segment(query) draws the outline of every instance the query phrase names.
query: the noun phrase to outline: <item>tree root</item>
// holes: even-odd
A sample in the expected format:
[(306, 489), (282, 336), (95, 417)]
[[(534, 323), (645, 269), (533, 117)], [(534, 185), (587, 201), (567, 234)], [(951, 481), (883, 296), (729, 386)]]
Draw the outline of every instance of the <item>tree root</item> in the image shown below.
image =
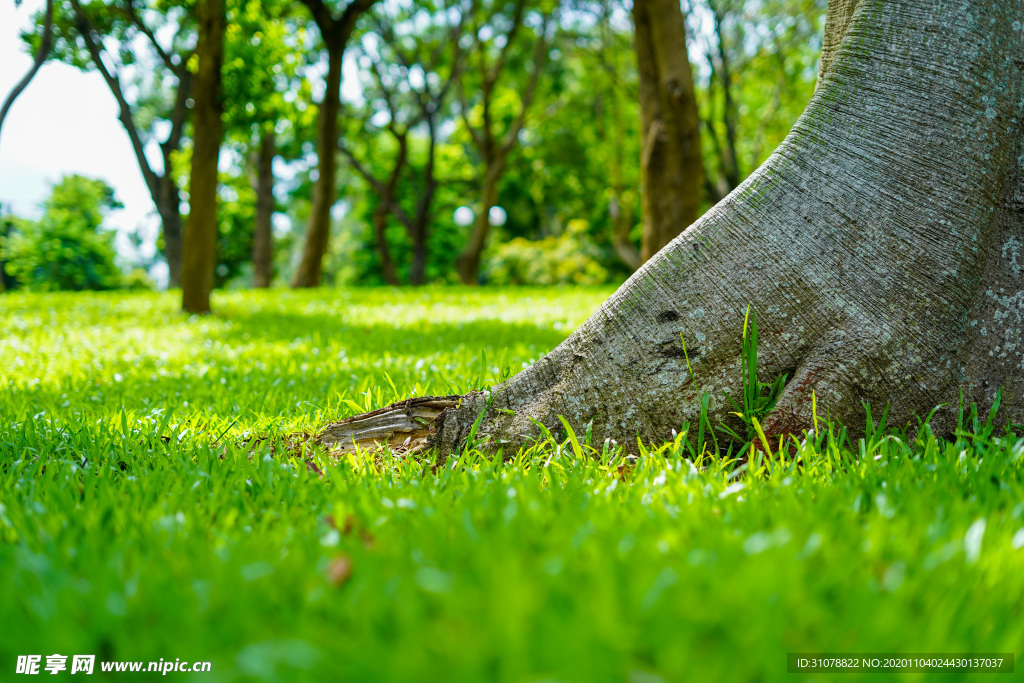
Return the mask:
[(395, 453), (408, 454), (418, 453), (428, 447), (430, 438), (434, 433), (438, 419), (446, 410), (458, 408), (464, 398), (458, 395), (417, 397), (398, 402), (377, 410), (328, 424), (315, 438), (315, 443), (331, 450), (334, 454), (343, 455), (364, 449), (375, 450), (386, 447)]

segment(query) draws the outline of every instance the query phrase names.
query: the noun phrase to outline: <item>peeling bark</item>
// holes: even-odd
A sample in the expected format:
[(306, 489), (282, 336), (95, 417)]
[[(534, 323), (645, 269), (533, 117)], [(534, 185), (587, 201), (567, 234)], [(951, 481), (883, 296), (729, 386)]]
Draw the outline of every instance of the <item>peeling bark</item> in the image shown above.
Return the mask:
[[(539, 435), (532, 419), (556, 429), (561, 415), (580, 433), (592, 422), (595, 442), (610, 438), (625, 444), (663, 440), (699, 415), (698, 390), (711, 394), (711, 423), (722, 423), (731, 409), (724, 395), (740, 395), (740, 330), (748, 303), (758, 311), (762, 382), (786, 373), (790, 378), (774, 410), (761, 423), (770, 436), (798, 432), (812, 426), (811, 395), (816, 393), (819, 417), (830, 415), (857, 433), (866, 400), (879, 412), (888, 404), (891, 424), (905, 424), (946, 402), (931, 424), (940, 435), (955, 429), (960, 397), (987, 412), (1002, 389), (997, 424), (1024, 424), (1024, 75), (1024, 0), (922, 1), (860, 0), (851, 15), (829, 13), (827, 32), (841, 32), (811, 103), (777, 151), (734, 191), (649, 261), (568, 339), (542, 359), (486, 396), (473, 393), (438, 417), (428, 442), (443, 450), (458, 447), (482, 412), (478, 433), (509, 453)], [(686, 339), (693, 376), (683, 356), (680, 334)]]
[(394, 451), (401, 450), (407, 452), (423, 448), (434, 427), (434, 423), (444, 411), (458, 407), (463, 397), (454, 395), (441, 397), (424, 397), (409, 399), (369, 413), (352, 417), (328, 426), (316, 438), (316, 443), (331, 448), (336, 452), (347, 453), (362, 449), (375, 449), (386, 445)]

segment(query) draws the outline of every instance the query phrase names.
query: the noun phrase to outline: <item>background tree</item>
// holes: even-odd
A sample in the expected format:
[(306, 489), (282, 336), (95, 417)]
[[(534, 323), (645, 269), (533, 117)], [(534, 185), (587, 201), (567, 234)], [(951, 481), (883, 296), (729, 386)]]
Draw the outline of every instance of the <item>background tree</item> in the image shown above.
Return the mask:
[(594, 31), (598, 42), (591, 52), (596, 65), (592, 70), (595, 82), (602, 84), (601, 94), (602, 112), (600, 131), (606, 149), (610, 196), (608, 200), (608, 209), (612, 224), (613, 246), (620, 260), (631, 270), (635, 270), (643, 263), (631, 236), (635, 219), (634, 215), (637, 202), (628, 177), (626, 150), (640, 137), (626, 122), (624, 110), (632, 111), (631, 102), (639, 102), (639, 94), (630, 76), (640, 77), (635, 73), (636, 64), (630, 65), (623, 57), (627, 55), (628, 35), (614, 26), (616, 3), (608, 2), (596, 6), (597, 24)]
[[(472, 10), (468, 3), (459, 1), (450, 3), (419, 2), (380, 7), (372, 13), (371, 29), (357, 46), (365, 77), (362, 83), (365, 106), (350, 118), (359, 130), (354, 129), (339, 146), (351, 164), (377, 195), (372, 221), (384, 279), (390, 284), (399, 284), (399, 278), (392, 257), (387, 232), (389, 219), (396, 218), (405, 229), (410, 246), (409, 282), (414, 285), (426, 284), (429, 234), (432, 205), (438, 188), (437, 153), (442, 123), (449, 117), (448, 104), (455, 84), (461, 76), (463, 52), (460, 46), (466, 14)], [(382, 172), (375, 172), (382, 156), (391, 161)], [(383, 132), (390, 141), (391, 154), (383, 151)], [(370, 134), (365, 145), (357, 148), (355, 143)], [(429, 25), (422, 21), (425, 12), (430, 18)]]
[[(187, 64), (195, 45), (194, 21), (186, 7), (172, 3), (150, 6), (136, 4), (137, 0), (118, 0), (112, 4), (69, 0), (69, 6), (60, 6), (54, 57), (84, 70), (93, 69), (100, 73), (118, 104), (120, 121), (127, 134), (145, 182), (161, 220), (163, 252), (168, 264), (171, 288), (178, 285), (181, 267), (182, 242), (181, 195), (173, 170), (175, 157), (181, 150), (191, 94), (191, 76)], [(152, 163), (147, 149), (152, 143), (158, 146), (160, 164)], [(158, 141), (160, 130), (166, 130), (162, 140)]]
[(471, 67), (459, 82), (460, 114), (462, 124), (479, 159), (478, 185), (480, 193), (477, 212), (465, 247), (458, 259), (458, 274), (464, 284), (477, 284), (481, 258), (491, 226), (490, 212), (496, 203), (499, 184), (512, 152), (517, 146), (544, 67), (557, 22), (553, 20), (555, 9), (551, 7), (527, 7), (527, 0), (516, 0), (511, 6), (494, 4), (479, 7), (468, 23), (471, 38), (467, 58)]
[(298, 73), (299, 60), (303, 57), (307, 35), (304, 18), (296, 15), (292, 5), (271, 0), (241, 0), (232, 14), (225, 38), (224, 92), (226, 141), (239, 178), (221, 180), (234, 187), (222, 203), (217, 282), (225, 281), (238, 274), (245, 262), (252, 261), (252, 286), (260, 288), (269, 287), (274, 277), (273, 215), (276, 210), (274, 161), (279, 155), (278, 132), (295, 135), (295, 122), (304, 117), (296, 108), (296, 94), (303, 86)]
[(318, 108), (317, 172), (311, 209), (300, 262), (292, 278), (292, 287), (313, 287), (319, 285), (321, 280), (323, 259), (327, 249), (330, 233), (330, 211), (336, 200), (336, 149), (338, 138), (338, 123), (343, 55), (359, 16), (373, 5), (374, 0), (353, 0), (338, 14), (326, 0), (303, 0), (319, 30), (327, 58), (327, 70), (324, 93)]
[(685, 23), (678, 0), (635, 0), (633, 6), (643, 144), (641, 164), (643, 183), (643, 239), (641, 257), (645, 262), (699, 217), (704, 174), (697, 107), (686, 43)]
[(636, 86), (636, 57), (632, 47), (632, 28), (628, 13), (616, 2), (590, 4), (563, 14), (536, 97), (536, 115), (530, 117), (520, 136), (520, 143), (499, 186), (499, 204), (508, 212), (505, 225), (492, 228), (491, 247), (484, 255), (483, 278), (487, 283), (591, 283), (617, 280), (629, 274), (639, 263), (639, 231), (633, 234), (639, 220), (639, 112)]
[[(24, 91), (48, 57), (53, 43), (54, 7), (54, 0), (47, 0), (41, 22), (37, 27), (38, 31), (38, 45), (33, 49), (34, 55), (33, 64), (25, 75), (12, 89), (0, 106), (0, 133), (2, 133), (3, 123), (15, 100)], [(20, 5), (20, 0), (15, 0), (15, 5)]]
[(716, 203), (764, 161), (789, 131), (790, 125), (802, 111), (814, 90), (825, 10), (825, 0), (767, 0), (756, 4), (734, 0), (693, 0), (687, 4), (689, 13), (688, 36), (692, 51), (703, 56), (703, 69), (698, 69), (698, 96), (705, 153), (706, 189), (710, 200)]
[(182, 307), (186, 312), (205, 313), (210, 311), (210, 294), (213, 288), (218, 228), (217, 202), (218, 180), (218, 162), (223, 132), (221, 90), (226, 14), (223, 0), (199, 0), (198, 8), (199, 20), (193, 137), (194, 142), (189, 187), (190, 207), (187, 231), (185, 236), (182, 272)]

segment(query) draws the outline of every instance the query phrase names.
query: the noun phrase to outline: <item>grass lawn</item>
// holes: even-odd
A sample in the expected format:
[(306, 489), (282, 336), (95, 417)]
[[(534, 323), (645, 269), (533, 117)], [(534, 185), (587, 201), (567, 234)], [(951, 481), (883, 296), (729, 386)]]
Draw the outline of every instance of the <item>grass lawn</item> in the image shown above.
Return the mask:
[[(923, 680), (926, 674), (786, 674), (788, 652), (1017, 653), (1024, 641), (1024, 441), (971, 424), (957, 443), (936, 442), (925, 430), (844, 445), (819, 439), (766, 462), (756, 475), (723, 459), (686, 460), (678, 443), (658, 448), (632, 463), (549, 441), (503, 463), (467, 453), (435, 471), (424, 462), (356, 457), (339, 462), (311, 453), (323, 477), (280, 447), (280, 437), (414, 394), (459, 392), (491, 384), (505, 367), (520, 368), (552, 348), (597, 307), (610, 290), (376, 290), (220, 293), (214, 318), (186, 318), (171, 294), (11, 295), (0, 298), (0, 645), (0, 680), (12, 680), (19, 655), (96, 654), (98, 678), (101, 660), (209, 660), (209, 673), (168, 673), (168, 679), (207, 681), (600, 681)], [(990, 680), (987, 674), (952, 674), (941, 680)], [(266, 436), (252, 453), (245, 438)]]

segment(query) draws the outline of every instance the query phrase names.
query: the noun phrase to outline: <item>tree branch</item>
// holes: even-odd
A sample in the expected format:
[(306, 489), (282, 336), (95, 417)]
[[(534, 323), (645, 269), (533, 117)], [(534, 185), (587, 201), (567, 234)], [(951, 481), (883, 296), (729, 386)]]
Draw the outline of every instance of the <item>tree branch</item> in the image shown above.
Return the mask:
[(170, 54), (166, 52), (157, 40), (155, 35), (142, 19), (135, 6), (135, 0), (126, 0), (125, 4), (128, 17), (131, 23), (148, 38), (160, 58), (164, 63), (166, 67), (180, 79), (181, 77), (181, 71), (187, 71), (187, 65), (185, 61), (175, 65)]
[(501, 148), (502, 156), (507, 155), (516, 144), (519, 134), (524, 127), (527, 114), (538, 85), (540, 75), (545, 65), (548, 51), (546, 35), (550, 16), (545, 15), (541, 28), (541, 34), (534, 51), (534, 69), (529, 82), (521, 97), (521, 109), (514, 123), (510, 128), (508, 135)]
[(0, 109), (0, 131), (6, 117), (14, 102), (27, 87), (48, 57), (53, 43), (53, 24), (54, 4), (53, 0), (47, 0), (44, 17), (43, 32), (39, 49), (33, 60), (33, 64), (27, 73), (14, 87), (8, 95)]
[(130, 106), (123, 93), (115, 66), (112, 72), (103, 61), (103, 55), (91, 21), (78, 0), (70, 0), (75, 13), (79, 32), (95, 65), (117, 101), (120, 109), (119, 118), (128, 135), (145, 181), (152, 195), (156, 197), (159, 192), (160, 177), (153, 171), (145, 152), (145, 148), (132, 114)]

